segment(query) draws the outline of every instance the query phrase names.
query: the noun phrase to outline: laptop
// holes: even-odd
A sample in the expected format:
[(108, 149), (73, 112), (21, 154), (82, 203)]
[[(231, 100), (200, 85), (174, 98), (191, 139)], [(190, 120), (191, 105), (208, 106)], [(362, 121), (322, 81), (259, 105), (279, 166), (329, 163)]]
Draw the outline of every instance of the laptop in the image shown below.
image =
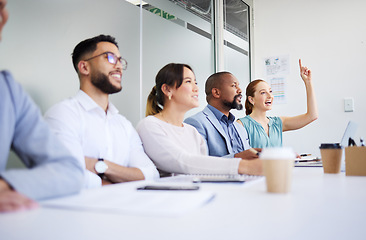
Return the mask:
[[(348, 146), (349, 138), (351, 138), (353, 139), (356, 133), (358, 125), (354, 122), (353, 121), (349, 121), (346, 128), (341, 140), (340, 144), (343, 148)], [(295, 167), (322, 167), (322, 164), (321, 159), (315, 158), (311, 158), (311, 156), (307, 158), (296, 159), (295, 162)]]
[(340, 144), (343, 147), (347, 147), (348, 145), (349, 138), (351, 138), (353, 139), (356, 133), (358, 125), (354, 122), (353, 121), (349, 121), (343, 136), (341, 141)]

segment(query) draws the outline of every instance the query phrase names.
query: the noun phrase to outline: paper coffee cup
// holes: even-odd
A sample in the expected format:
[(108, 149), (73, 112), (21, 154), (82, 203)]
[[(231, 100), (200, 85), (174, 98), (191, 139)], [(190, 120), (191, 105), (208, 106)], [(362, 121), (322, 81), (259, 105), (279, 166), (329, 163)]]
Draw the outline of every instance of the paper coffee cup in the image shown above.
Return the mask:
[(266, 179), (267, 192), (278, 193), (285, 193), (289, 192), (291, 188), (292, 176), (292, 172), (294, 165), (294, 160), (296, 156), (294, 152), (291, 148), (264, 148), (260, 154), (260, 158), (263, 163), (264, 174)]
[(338, 143), (322, 143), (320, 147), (321, 156), (323, 167), (323, 168), (324, 173), (340, 173), (341, 167), (342, 152), (343, 150), (340, 144)]

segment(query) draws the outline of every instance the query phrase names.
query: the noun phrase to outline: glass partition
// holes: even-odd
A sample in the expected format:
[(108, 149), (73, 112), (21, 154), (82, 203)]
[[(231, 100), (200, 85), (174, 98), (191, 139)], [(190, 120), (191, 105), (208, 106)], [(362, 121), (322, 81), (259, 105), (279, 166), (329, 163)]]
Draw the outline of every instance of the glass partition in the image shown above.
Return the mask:
[[(135, 126), (144, 115), (147, 96), (154, 84), (155, 74), (166, 64), (172, 62), (188, 63), (194, 69), (200, 90), (200, 107), (187, 113), (187, 116), (201, 110), (206, 104), (204, 89), (204, 84), (208, 76), (216, 71), (215, 64), (214, 37), (217, 33), (214, 27), (214, 10), (220, 0), (104, 0), (65, 0), (46, 5), (44, 0), (23, 1), (19, 0), (8, 1), (8, 5), (11, 15), (8, 23), (4, 29), (4, 36), (0, 46), (4, 57), (0, 58), (1, 69), (8, 69), (14, 73), (16, 78), (24, 86), (44, 112), (52, 106), (63, 99), (74, 95), (79, 86), (79, 81), (71, 63), (71, 53), (76, 44), (85, 39), (101, 34), (108, 34), (114, 36), (118, 41), (121, 54), (128, 62), (128, 68), (123, 74), (122, 82), (123, 88), (122, 92), (111, 96), (111, 100), (125, 117)], [(224, 40), (222, 44), (225, 51), (223, 57), (225, 70), (233, 72), (240, 80), (243, 87), (249, 79), (249, 52), (248, 34), (247, 5), (241, 0), (234, 1), (224, 0), (225, 20)], [(23, 58), (28, 60), (26, 65), (17, 62), (17, 55), (12, 53), (22, 51)]]
[(207, 77), (216, 71), (214, 35), (220, 33), (215, 29), (214, 22), (215, 18), (213, 9), (219, 7), (224, 17), (223, 29), (220, 30), (223, 35), (223, 41), (221, 44), (223, 49), (223, 53), (220, 57), (224, 64), (221, 69), (232, 72), (240, 81), (241, 87), (245, 88), (250, 79), (250, 59), (249, 36), (249, 6), (241, 0), (224, 0), (222, 6), (220, 0), (147, 0), (143, 1), (135, 0), (125, 0), (141, 8), (141, 18), (142, 22), (140, 32), (141, 37), (140, 48), (142, 51), (140, 62), (140, 118), (144, 117), (146, 101), (148, 95), (154, 85), (155, 76), (160, 69), (165, 65), (171, 62), (184, 63), (188, 64), (194, 69), (200, 90), (200, 107), (187, 113), (187, 117), (201, 110), (206, 104), (204, 89), (204, 85)]
[[(223, 32), (224, 44), (223, 50), (224, 62), (224, 69), (234, 74), (239, 81), (244, 97), (245, 95), (245, 89), (251, 78), (250, 65), (250, 46), (249, 42), (250, 36), (249, 25), (250, 21), (249, 17), (250, 9), (248, 5), (241, 0), (223, 0), (224, 20), (224, 28)], [(233, 110), (233, 114), (238, 117), (241, 116), (245, 116), (244, 111), (239, 111)]]
[[(146, 99), (152, 88), (155, 84), (155, 77), (157, 73), (162, 67), (171, 62), (178, 63), (185, 63), (191, 66), (194, 70), (200, 91), (199, 97), (200, 107), (187, 113), (187, 116), (199, 111), (206, 105), (204, 89), (205, 79), (214, 72), (212, 61), (211, 25), (210, 21), (199, 16), (200, 12), (196, 10), (198, 6), (188, 6), (183, 4), (183, 1), (170, 1), (148, 0), (150, 11), (143, 11), (143, 31), (142, 36), (143, 42), (142, 49), (143, 47), (142, 64), (143, 68), (142, 79), (143, 84), (142, 89), (143, 103), (146, 103)], [(143, 111), (145, 111), (145, 104), (143, 104)], [(184, 1), (184, 3), (190, 3), (190, 1)]]
[[(24, 1), (20, 0), (11, 0), (7, 5), (11, 16), (4, 30), (4, 34), (0, 47), (0, 64), (3, 69), (9, 69), (44, 112), (53, 105), (68, 97), (74, 96), (79, 87), (79, 80), (71, 62), (71, 53), (77, 43), (85, 39), (101, 34), (113, 35), (118, 42), (121, 54), (128, 62), (128, 68), (123, 74), (122, 82), (123, 88), (122, 92), (111, 96), (111, 100), (125, 117), (135, 126), (144, 116), (147, 96), (154, 84), (156, 74), (166, 63), (177, 62), (189, 64), (194, 69), (200, 90), (200, 107), (187, 112), (187, 116), (199, 111), (206, 105), (204, 86), (207, 77), (216, 71), (214, 36), (218, 33), (214, 26), (214, 14), (219, 3), (224, 3), (221, 9), (225, 16), (223, 45), (224, 53), (222, 57), (225, 70), (233, 72), (238, 78), (243, 89), (250, 78), (249, 17), (248, 5), (240, 0), (128, 0), (68, 0), (48, 2), (43, 0)], [(19, 60), (19, 51), (23, 59), (27, 59), (25, 64)]]

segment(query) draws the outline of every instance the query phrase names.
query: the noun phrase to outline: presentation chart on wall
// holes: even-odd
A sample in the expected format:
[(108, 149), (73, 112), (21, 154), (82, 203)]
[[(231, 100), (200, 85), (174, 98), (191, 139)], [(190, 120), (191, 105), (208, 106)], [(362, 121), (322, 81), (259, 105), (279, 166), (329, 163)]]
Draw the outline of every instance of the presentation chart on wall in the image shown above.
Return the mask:
[(275, 104), (286, 104), (286, 81), (290, 71), (289, 55), (284, 55), (282, 56), (278, 56), (268, 57), (264, 59), (265, 69), (267, 78), (267, 82), (270, 84), (274, 98)]

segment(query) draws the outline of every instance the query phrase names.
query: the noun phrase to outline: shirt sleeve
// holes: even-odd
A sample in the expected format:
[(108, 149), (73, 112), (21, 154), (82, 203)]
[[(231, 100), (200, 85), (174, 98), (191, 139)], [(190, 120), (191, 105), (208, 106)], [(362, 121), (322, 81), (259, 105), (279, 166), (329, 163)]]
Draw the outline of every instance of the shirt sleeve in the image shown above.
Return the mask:
[[(154, 122), (144, 120), (138, 125), (137, 130), (142, 140), (145, 151), (152, 160), (154, 161), (158, 168), (166, 172), (174, 173), (197, 174), (237, 174), (240, 160), (241, 159), (235, 158), (230, 159), (190, 153), (176, 144), (170, 139), (160, 125)], [(189, 141), (192, 139), (182, 139), (182, 141)]]
[(81, 189), (83, 181), (83, 170), (79, 163), (70, 153), (51, 131), (42, 116), (37, 106), (25, 92), (20, 85), (14, 82), (11, 76), (8, 73), (5, 77), (7, 82), (12, 101), (16, 121), (15, 126), (12, 144), (12, 148), (28, 168), (22, 169), (13, 169), (1, 172), (1, 177), (6, 181), (17, 191), (33, 199), (37, 200), (60, 196), (75, 193)]
[(99, 176), (87, 170), (85, 164), (85, 158), (82, 146), (83, 138), (82, 140), (83, 124), (83, 117), (72, 107), (72, 103), (64, 101), (54, 106), (45, 113), (45, 119), (48, 124), (52, 130), (58, 138), (67, 148), (71, 153), (78, 161), (84, 170), (84, 188), (93, 188), (102, 186), (102, 182)]
[(195, 119), (195, 118), (190, 117), (186, 119), (185, 118), (184, 122), (194, 127), (203, 138), (206, 144), (206, 146), (208, 146), (207, 141), (207, 133), (201, 122)]
[(140, 169), (144, 175), (145, 179), (146, 180), (150, 180), (154, 179), (159, 178), (159, 173), (154, 164), (151, 160), (146, 154), (143, 147), (141, 140), (137, 132), (130, 122), (126, 120), (125, 121), (124, 125), (129, 129), (130, 152), (130, 156), (129, 167), (134, 167)]
[[(186, 119), (185, 118), (184, 122), (194, 127), (195, 127), (198, 132), (203, 138), (207, 148), (209, 148), (207, 138), (207, 130), (206, 132), (205, 128), (201, 122), (191, 117)], [(234, 158), (235, 153), (230, 153), (228, 154), (221, 157), (228, 158)], [(243, 141), (244, 146), (245, 148), (245, 145)]]

